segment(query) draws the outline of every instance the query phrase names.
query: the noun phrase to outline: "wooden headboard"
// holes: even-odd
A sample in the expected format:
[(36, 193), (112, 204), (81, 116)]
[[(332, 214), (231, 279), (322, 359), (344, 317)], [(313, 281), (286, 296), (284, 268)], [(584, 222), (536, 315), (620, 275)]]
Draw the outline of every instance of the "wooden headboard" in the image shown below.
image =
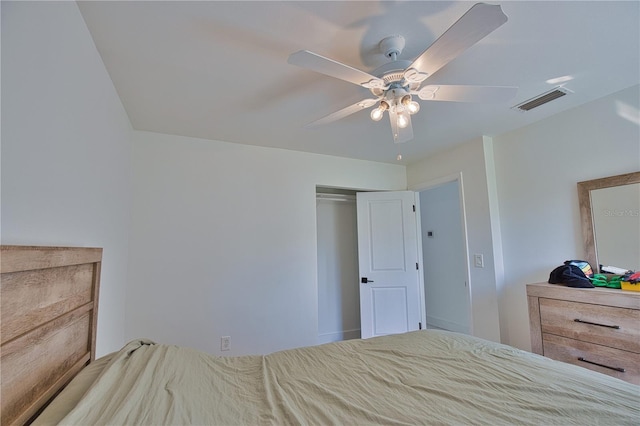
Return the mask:
[(85, 366), (95, 358), (95, 344), (102, 248), (39, 247), (33, 246), (1, 246), (0, 269), (0, 365), (1, 383), (0, 388), (1, 414), (0, 421), (2, 425), (27, 423)]

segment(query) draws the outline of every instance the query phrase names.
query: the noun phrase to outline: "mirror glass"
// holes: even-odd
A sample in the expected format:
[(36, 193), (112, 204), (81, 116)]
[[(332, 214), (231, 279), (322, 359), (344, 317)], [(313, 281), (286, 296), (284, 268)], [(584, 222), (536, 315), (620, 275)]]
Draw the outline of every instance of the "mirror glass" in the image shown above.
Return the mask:
[(639, 271), (640, 267), (640, 183), (591, 190), (591, 208), (594, 236), (598, 262), (602, 266), (614, 266), (625, 269)]
[(599, 266), (613, 266), (623, 269), (640, 270), (640, 171), (625, 174), (584, 181), (577, 184), (582, 233), (585, 251), (585, 260), (589, 262), (595, 271), (600, 271)]

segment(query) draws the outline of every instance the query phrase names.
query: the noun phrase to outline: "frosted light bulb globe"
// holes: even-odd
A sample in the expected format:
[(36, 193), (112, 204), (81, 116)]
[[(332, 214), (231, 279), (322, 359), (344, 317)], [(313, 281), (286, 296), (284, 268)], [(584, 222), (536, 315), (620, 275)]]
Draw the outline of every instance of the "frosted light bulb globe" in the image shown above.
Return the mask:
[(376, 108), (371, 111), (371, 119), (374, 121), (379, 121), (382, 119), (384, 110), (380, 108)]

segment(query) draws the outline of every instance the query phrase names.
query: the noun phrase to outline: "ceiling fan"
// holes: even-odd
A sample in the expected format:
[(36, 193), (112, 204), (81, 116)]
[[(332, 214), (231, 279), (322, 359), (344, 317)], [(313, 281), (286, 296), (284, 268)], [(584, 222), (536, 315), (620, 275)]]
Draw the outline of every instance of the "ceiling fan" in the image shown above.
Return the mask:
[(517, 91), (517, 87), (495, 86), (432, 85), (421, 86), (424, 81), (463, 52), (505, 23), (508, 19), (499, 5), (479, 3), (472, 7), (441, 36), (413, 61), (397, 60), (404, 47), (405, 41), (401, 35), (394, 35), (384, 38), (379, 45), (381, 52), (392, 60), (370, 73), (365, 72), (306, 50), (297, 51), (289, 56), (288, 63), (305, 68), (367, 88), (374, 97), (365, 99), (313, 122), (307, 126), (313, 126), (333, 122), (364, 109), (378, 105), (371, 112), (371, 120), (378, 121), (382, 119), (386, 110), (389, 114), (394, 143), (401, 143), (413, 139), (411, 116), (420, 110), (420, 104), (413, 99), (413, 94), (422, 100), (469, 102), (498, 102), (505, 101), (513, 97)]

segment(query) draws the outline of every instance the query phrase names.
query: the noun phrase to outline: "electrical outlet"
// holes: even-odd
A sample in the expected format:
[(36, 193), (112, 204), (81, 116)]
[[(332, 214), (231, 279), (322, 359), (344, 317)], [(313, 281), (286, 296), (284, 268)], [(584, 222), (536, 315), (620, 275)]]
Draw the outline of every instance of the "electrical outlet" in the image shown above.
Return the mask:
[(229, 336), (222, 336), (220, 341), (221, 351), (229, 351), (230, 349), (230, 341), (231, 337)]
[(484, 268), (483, 254), (474, 254), (474, 266), (478, 268)]

